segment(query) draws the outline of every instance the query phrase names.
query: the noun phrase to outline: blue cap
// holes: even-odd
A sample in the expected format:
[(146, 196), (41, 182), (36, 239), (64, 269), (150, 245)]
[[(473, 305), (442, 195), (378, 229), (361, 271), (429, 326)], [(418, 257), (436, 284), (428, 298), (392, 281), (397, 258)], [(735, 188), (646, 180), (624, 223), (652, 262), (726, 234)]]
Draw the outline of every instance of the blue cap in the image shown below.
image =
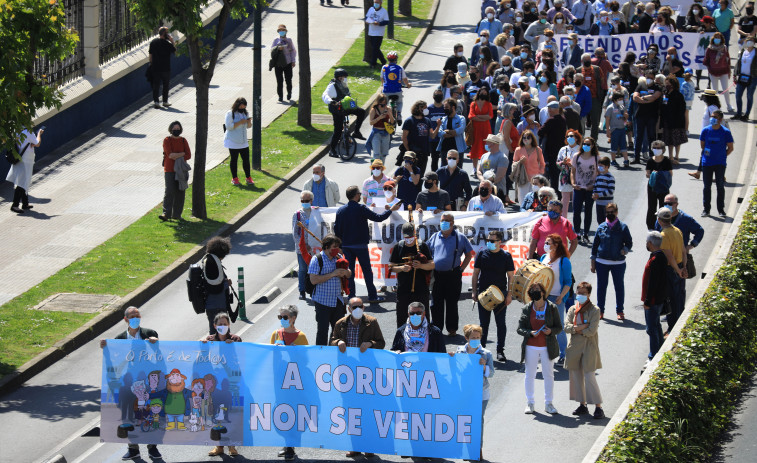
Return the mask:
[(693, 74), (693, 70), (690, 68), (686, 68), (684, 71), (684, 73)]

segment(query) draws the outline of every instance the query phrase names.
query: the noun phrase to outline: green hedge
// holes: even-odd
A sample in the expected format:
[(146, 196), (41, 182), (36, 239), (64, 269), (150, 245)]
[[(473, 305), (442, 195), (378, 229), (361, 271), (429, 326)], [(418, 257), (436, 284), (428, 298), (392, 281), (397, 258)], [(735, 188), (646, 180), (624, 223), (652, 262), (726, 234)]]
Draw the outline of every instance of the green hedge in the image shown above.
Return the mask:
[(724, 265), (718, 270), (708, 289), (688, 320), (672, 351), (666, 353), (624, 421), (614, 429), (598, 461), (605, 462), (707, 462), (721, 433), (731, 420), (731, 413), (741, 392), (742, 382), (748, 380), (753, 371), (757, 355), (757, 193), (751, 201)]

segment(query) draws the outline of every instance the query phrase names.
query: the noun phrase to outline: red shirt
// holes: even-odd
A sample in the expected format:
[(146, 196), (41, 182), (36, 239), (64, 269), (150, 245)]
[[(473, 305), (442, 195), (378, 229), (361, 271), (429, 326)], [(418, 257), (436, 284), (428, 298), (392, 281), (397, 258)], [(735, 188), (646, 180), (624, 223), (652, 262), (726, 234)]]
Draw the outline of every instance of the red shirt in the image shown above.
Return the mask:
[[(536, 312), (532, 303), (532, 307), (530, 311), (530, 321), (532, 332), (541, 329), (545, 324), (545, 320), (544, 318), (546, 314), (547, 306), (545, 303), (544, 310), (544, 316), (540, 319), (536, 319)], [(542, 330), (537, 336), (533, 336), (529, 337), (527, 341), (527, 345), (537, 347), (546, 347), (546, 336)]]
[(598, 98), (598, 88), (601, 88), (602, 73), (601, 69), (600, 69), (599, 76), (595, 75), (594, 68), (592, 67), (588, 68), (582, 67), (579, 70), (584, 77), (584, 83), (583, 85), (589, 88), (591, 92), (592, 98)]
[(566, 248), (568, 248), (568, 240), (572, 241), (577, 239), (577, 236), (570, 221), (567, 218), (560, 216), (555, 224), (550, 220), (548, 216), (543, 216), (534, 226), (532, 232), (532, 239), (537, 240), (536, 254), (541, 257), (544, 253), (543, 247), (548, 235), (555, 233), (560, 235)]
[(613, 72), (613, 66), (608, 60), (604, 58), (600, 59), (595, 57), (596, 58), (592, 58), (592, 64), (598, 66), (602, 72), (603, 75), (601, 84), (603, 89), (607, 91), (607, 76)]
[(174, 160), (167, 156), (171, 153), (176, 153), (185, 152), (184, 159), (188, 161), (191, 157), (191, 152), (188, 143), (184, 137), (174, 137), (170, 136), (165, 138), (163, 143), (164, 163), (164, 172), (174, 172)]

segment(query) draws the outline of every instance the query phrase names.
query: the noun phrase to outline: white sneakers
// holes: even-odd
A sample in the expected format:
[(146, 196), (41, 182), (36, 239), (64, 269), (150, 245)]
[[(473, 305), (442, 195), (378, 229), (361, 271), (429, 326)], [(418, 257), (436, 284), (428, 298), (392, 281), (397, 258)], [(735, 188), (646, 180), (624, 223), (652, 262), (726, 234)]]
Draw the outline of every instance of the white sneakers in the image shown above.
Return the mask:
[(535, 408), (533, 403), (527, 403), (527, 405), (524, 412), (526, 414), (534, 414), (535, 412)]
[(545, 411), (550, 414), (557, 414), (558, 412), (551, 402), (549, 402), (545, 404)]

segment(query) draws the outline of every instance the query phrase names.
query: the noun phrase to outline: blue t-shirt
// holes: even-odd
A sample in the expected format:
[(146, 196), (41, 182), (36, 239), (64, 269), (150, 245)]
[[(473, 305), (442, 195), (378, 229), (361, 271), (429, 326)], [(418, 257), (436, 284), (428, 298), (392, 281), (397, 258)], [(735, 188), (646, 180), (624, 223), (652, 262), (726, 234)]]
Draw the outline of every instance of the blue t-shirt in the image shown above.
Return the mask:
[[(434, 104), (430, 104), (428, 108), (429, 113), (427, 117), (432, 123), (431, 129), (436, 129), (437, 121), (442, 119), (445, 116), (444, 107), (443, 105), (437, 108)], [(431, 148), (435, 150), (439, 140), (438, 133), (436, 138), (432, 139), (431, 144)]]
[(705, 146), (703, 151), (702, 162), (702, 166), (709, 166), (726, 165), (727, 153), (726, 155), (727, 143), (734, 143), (731, 131), (723, 126), (716, 130), (712, 126), (708, 126), (702, 129), (700, 136), (700, 141), (705, 141)]
[(312, 185), (313, 201), (313, 206), (324, 207), (328, 207), (325, 189), (326, 181), (316, 182), (314, 181)]

